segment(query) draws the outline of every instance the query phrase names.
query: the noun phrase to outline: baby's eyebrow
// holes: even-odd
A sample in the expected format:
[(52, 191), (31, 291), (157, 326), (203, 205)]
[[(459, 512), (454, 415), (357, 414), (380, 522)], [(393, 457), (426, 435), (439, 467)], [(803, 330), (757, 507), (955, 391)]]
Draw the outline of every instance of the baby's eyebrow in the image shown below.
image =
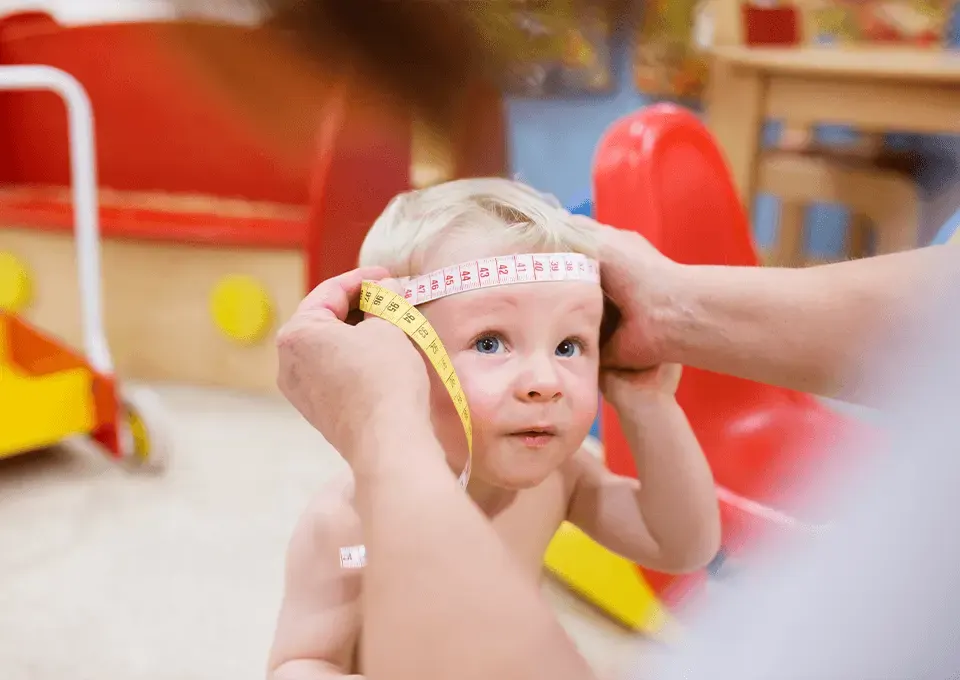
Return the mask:
[(516, 295), (504, 294), (494, 296), (490, 296), (482, 300), (478, 300), (470, 305), (463, 305), (460, 309), (471, 316), (478, 314), (495, 312), (504, 307), (512, 309), (516, 309), (519, 305)]
[(568, 313), (581, 313), (597, 311), (598, 309), (598, 301), (591, 299), (579, 299), (574, 302), (568, 307), (560, 307)]

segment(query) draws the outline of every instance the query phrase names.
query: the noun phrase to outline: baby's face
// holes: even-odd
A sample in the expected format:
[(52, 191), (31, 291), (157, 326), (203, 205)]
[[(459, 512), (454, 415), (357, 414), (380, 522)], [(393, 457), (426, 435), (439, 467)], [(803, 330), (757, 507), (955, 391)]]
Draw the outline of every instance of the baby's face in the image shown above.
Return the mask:
[[(420, 308), (438, 333), (453, 362), (469, 403), (474, 429), (473, 476), (493, 486), (516, 489), (537, 485), (576, 451), (589, 432), (598, 407), (598, 342), (603, 303), (601, 288), (595, 283), (576, 281), (515, 284), (462, 293), (425, 304)], [(453, 466), (462, 466), (467, 459), (463, 429), (447, 392), (434, 375), (433, 406), (435, 428)], [(430, 270), (456, 263), (448, 259)]]

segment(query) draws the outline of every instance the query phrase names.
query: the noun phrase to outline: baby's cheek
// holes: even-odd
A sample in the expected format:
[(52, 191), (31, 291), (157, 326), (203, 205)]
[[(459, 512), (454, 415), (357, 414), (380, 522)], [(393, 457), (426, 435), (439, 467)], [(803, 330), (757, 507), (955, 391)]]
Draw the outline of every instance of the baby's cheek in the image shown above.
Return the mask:
[(505, 388), (497, 378), (497, 372), (470, 361), (460, 361), (455, 363), (470, 409), (475, 428), (482, 429), (496, 421), (497, 416), (500, 412)]
[(571, 410), (573, 423), (577, 430), (582, 430), (585, 436), (592, 426), (597, 414), (599, 405), (599, 389), (595, 372), (586, 371), (581, 375), (573, 375), (573, 384), (568, 391), (571, 401)]

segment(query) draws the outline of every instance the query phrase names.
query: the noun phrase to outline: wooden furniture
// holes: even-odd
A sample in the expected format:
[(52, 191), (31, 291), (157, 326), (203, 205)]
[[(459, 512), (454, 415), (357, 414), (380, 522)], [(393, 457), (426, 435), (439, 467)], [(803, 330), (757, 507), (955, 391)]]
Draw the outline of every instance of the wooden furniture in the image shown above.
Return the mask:
[(784, 119), (803, 126), (823, 122), (851, 125), (869, 132), (892, 130), (926, 133), (960, 133), (960, 56), (945, 52), (879, 48), (848, 50), (808, 47), (791, 49), (731, 47), (716, 47), (712, 53), (711, 76), (706, 99), (707, 123), (724, 151), (741, 198), (749, 211), (760, 185), (763, 158), (760, 145), (763, 123), (769, 119)]
[(809, 154), (775, 150), (761, 153), (757, 181), (757, 191), (778, 197), (781, 202), (779, 230), (775, 247), (763, 258), (767, 265), (794, 267), (823, 262), (805, 255), (805, 210), (809, 205), (819, 202), (842, 204), (849, 208), (851, 216), (843, 256), (851, 259), (868, 256), (871, 237), (874, 254), (888, 253), (914, 248), (919, 240), (919, 199), (917, 186), (911, 175), (900, 172), (875, 168), (864, 162), (845, 163), (830, 155)]
[[(768, 260), (777, 264), (799, 264), (802, 259), (803, 219), (806, 202), (835, 201), (851, 207), (851, 222), (846, 255), (856, 257), (865, 254), (863, 246), (872, 229), (877, 253), (916, 246), (917, 230), (916, 154), (899, 154), (883, 148), (882, 133), (892, 130), (935, 132), (955, 130), (957, 122), (950, 112), (956, 96), (945, 93), (960, 80), (960, 59), (940, 49), (909, 47), (882, 48), (863, 43), (851, 48), (814, 47), (803, 42), (812, 32), (809, 18), (816, 9), (803, 0), (792, 3), (802, 29), (793, 46), (746, 46), (745, 10), (750, 8), (743, 0), (712, 0), (714, 27), (710, 80), (705, 98), (708, 122), (725, 152), (740, 193), (750, 211), (757, 192), (773, 193), (782, 200), (780, 241)], [(853, 125), (860, 134), (860, 141), (839, 148), (811, 143), (813, 125), (820, 123)], [(777, 149), (761, 150), (760, 130), (768, 118), (782, 121), (784, 129)], [(867, 198), (880, 190), (893, 192), (904, 204), (893, 213)]]

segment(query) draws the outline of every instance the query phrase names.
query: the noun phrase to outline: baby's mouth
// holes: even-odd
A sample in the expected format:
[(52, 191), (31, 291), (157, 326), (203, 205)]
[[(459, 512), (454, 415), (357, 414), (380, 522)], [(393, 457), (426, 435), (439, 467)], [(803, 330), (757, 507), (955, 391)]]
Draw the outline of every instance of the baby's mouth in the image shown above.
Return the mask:
[(548, 445), (556, 435), (555, 428), (546, 427), (541, 428), (533, 428), (516, 431), (510, 434), (511, 437), (518, 439), (526, 446), (532, 448), (538, 448)]

